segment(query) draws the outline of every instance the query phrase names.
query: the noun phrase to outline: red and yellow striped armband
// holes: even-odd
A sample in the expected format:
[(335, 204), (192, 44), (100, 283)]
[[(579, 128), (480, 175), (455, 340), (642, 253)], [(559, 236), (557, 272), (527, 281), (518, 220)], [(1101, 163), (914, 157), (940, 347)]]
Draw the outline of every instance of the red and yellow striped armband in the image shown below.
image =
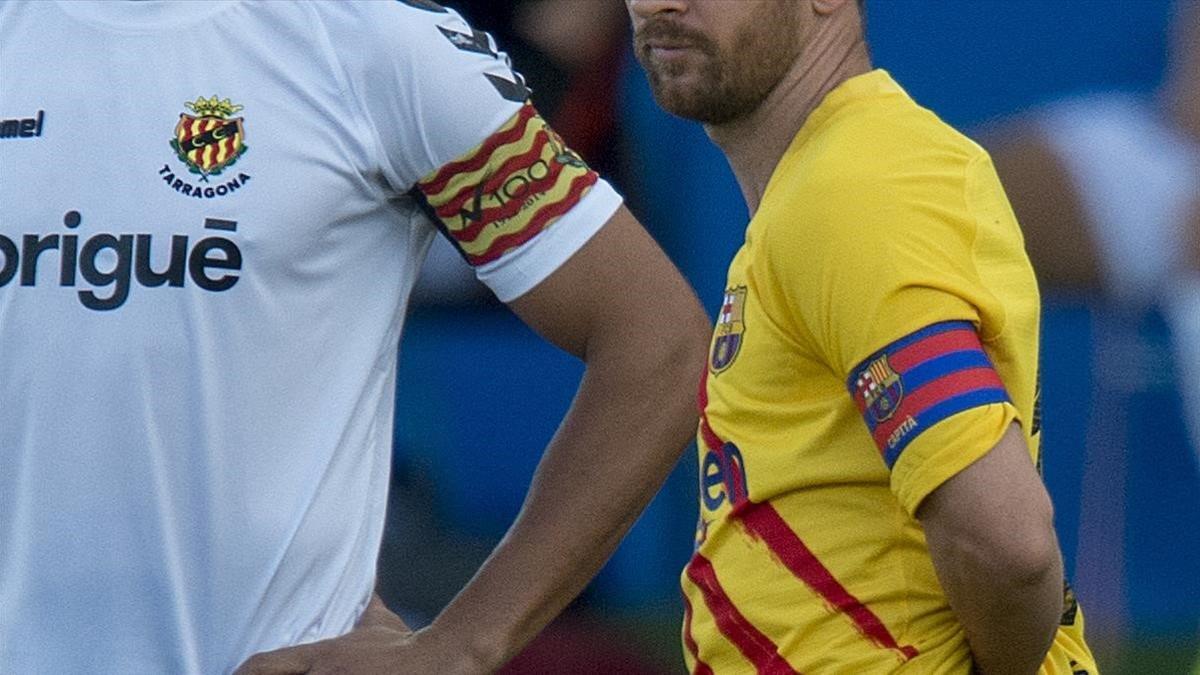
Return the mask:
[(905, 448), (923, 432), (953, 415), (976, 407), (1010, 401), (1005, 388), (983, 348), (973, 325), (965, 320), (932, 324), (893, 343), (869, 357), (851, 372), (847, 386), (888, 466), (892, 468)]
[(547, 228), (579, 202), (599, 178), (562, 140), (528, 102), (494, 134), (462, 157), (450, 163), (418, 182), (414, 191), (425, 204), (426, 210), (457, 247), (470, 265), (477, 266), (491, 262), (528, 241)]

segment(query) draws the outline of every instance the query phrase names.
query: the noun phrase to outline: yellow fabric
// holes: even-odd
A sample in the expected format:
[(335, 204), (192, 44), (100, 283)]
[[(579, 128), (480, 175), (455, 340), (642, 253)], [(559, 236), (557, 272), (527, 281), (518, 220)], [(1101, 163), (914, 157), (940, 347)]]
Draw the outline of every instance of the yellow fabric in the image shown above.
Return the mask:
[[(1020, 423), (1036, 461), (1041, 437), (1034, 432), (1040, 300), (1021, 234), (986, 152), (911, 100), (886, 72), (877, 70), (842, 83), (814, 110), (778, 165), (728, 272), (726, 305), (715, 329), (706, 387), (706, 417), (716, 436), (728, 443), (724, 466), (700, 436), (701, 508), (696, 555), (711, 562), (718, 584), (738, 613), (776, 648), (791, 668), (806, 673), (969, 673), (971, 665), (965, 638), (938, 583), (915, 512), (925, 495), (990, 450), (1013, 421)], [(1012, 402), (973, 407), (919, 432), (889, 470), (846, 386), (848, 377), (868, 356), (927, 326), (952, 320), (971, 321)], [(849, 615), (792, 572), (735, 510), (728, 483), (731, 462), (744, 472), (750, 505), (768, 502), (794, 536), (895, 639), (898, 649), (872, 641)], [(726, 673), (754, 672), (753, 660), (719, 626), (712, 599), (684, 572), (682, 584), (692, 611), (684, 636), (688, 668)], [(1042, 671), (1046, 673), (1098, 672), (1082, 637), (1082, 612), (1075, 612), (1071, 624), (1063, 626)], [(742, 643), (765, 644), (759, 636), (742, 634)]]

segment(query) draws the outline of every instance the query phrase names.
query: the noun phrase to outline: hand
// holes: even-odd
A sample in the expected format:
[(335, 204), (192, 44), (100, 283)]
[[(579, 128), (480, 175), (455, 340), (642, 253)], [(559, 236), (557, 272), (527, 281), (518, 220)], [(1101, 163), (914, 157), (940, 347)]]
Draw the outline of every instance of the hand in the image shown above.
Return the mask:
[(372, 599), (356, 627), (349, 633), (338, 638), (257, 654), (240, 666), (234, 675), (285, 675), (311, 673), (345, 673), (359, 675), (384, 674), (392, 675), (419, 665), (405, 653), (415, 644), (414, 634), (398, 616), (388, 610), (377, 594)]

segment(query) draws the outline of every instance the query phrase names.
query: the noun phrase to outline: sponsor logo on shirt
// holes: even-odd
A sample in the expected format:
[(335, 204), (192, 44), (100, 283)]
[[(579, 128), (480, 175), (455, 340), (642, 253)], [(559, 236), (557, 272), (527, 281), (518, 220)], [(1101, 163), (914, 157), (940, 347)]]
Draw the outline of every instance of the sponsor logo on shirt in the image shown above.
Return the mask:
[(32, 138), (40, 137), (43, 131), (45, 115), (44, 110), (38, 110), (35, 116), (26, 118), (0, 119), (0, 140)]
[[(209, 292), (229, 291), (241, 278), (235, 273), (242, 268), (242, 254), (236, 242), (228, 237), (211, 235), (192, 240), (188, 235), (172, 235), (168, 244), (156, 243), (164, 236), (145, 233), (96, 233), (89, 236), (77, 232), (84, 220), (80, 211), (65, 212), (62, 223), (68, 232), (23, 234), (17, 241), (0, 234), (0, 289), (14, 282), (22, 287), (36, 287), (40, 281), (64, 288), (80, 288), (76, 292), (81, 305), (91, 310), (106, 311), (120, 308), (129, 297), (134, 283), (145, 288), (184, 288), (189, 284)], [(203, 226), (207, 230), (236, 233), (237, 221), (206, 217)]]
[[(247, 173), (240, 173), (216, 182), (212, 180), (234, 165), (247, 151), (244, 117), (231, 117), (244, 108), (227, 98), (222, 99), (214, 95), (210, 98), (198, 97), (195, 101), (185, 102), (184, 107), (191, 113), (181, 113), (170, 146), (189, 173), (180, 176), (166, 163), (158, 172), (163, 181), (178, 193), (188, 197), (203, 199), (224, 197), (243, 187), (251, 179)], [(189, 174), (198, 177), (195, 183), (188, 180)]]
[(731, 506), (736, 506), (748, 500), (748, 490), (745, 463), (742, 454), (733, 442), (726, 442), (718, 449), (710, 448), (704, 455), (701, 466), (700, 481), (701, 498), (706, 510), (715, 511), (728, 501)]
[(1079, 608), (1076, 596), (1070, 584), (1064, 579), (1063, 586), (1063, 607), (1060, 619), (1060, 626), (1069, 626), (1074, 625)]
[[(502, 76), (491, 73), (483, 73), (486, 79), (504, 99), (518, 103), (523, 103), (530, 97), (530, 92), (523, 77), (515, 71), (510, 58), (500, 52), (489, 34), (470, 27), (463, 22), (455, 21), (455, 28), (449, 28), (443, 25), (437, 27), (439, 31), (455, 48), (461, 51), (484, 55), (502, 62), (509, 77)], [(432, 11), (447, 11), (434, 3), (434, 7), (423, 7), (401, 0), (407, 4)]]
[(709, 364), (710, 370), (716, 375), (728, 369), (732, 364), (740, 351), (745, 330), (744, 314), (747, 291), (747, 286), (738, 286), (726, 290), (722, 307), (714, 331)]

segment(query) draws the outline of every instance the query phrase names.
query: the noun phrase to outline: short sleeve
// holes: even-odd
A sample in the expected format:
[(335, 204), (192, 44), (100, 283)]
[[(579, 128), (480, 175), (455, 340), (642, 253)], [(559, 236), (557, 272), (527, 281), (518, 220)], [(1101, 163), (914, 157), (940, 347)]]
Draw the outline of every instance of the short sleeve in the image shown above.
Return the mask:
[(926, 174), (922, 180), (900, 180), (862, 175), (837, 176), (838, 181), (820, 181), (810, 193), (797, 195), (797, 210), (812, 218), (805, 226), (769, 232), (770, 268), (788, 303), (798, 334), (838, 377), (864, 422), (864, 443), (873, 444), (891, 473), (891, 487), (910, 514), (933, 489), (993, 448), (1017, 413), (984, 347), (985, 333), (998, 333), (1003, 327), (994, 317), (998, 303), (976, 274), (974, 259), (975, 224), (965, 203), (962, 164), (956, 173)]
[(406, 0), (386, 3), (348, 3), (336, 10), (353, 15), (341, 22), (342, 34), (333, 36), (338, 57), (346, 66), (353, 97), (357, 98), (368, 128), (376, 138), (379, 170), (393, 195), (411, 197), (500, 299), (507, 302), (530, 290), (586, 243), (621, 205), (621, 197), (579, 158), (546, 123), (528, 100), (529, 89), (490, 35), (473, 28), (454, 11), (427, 0)]

